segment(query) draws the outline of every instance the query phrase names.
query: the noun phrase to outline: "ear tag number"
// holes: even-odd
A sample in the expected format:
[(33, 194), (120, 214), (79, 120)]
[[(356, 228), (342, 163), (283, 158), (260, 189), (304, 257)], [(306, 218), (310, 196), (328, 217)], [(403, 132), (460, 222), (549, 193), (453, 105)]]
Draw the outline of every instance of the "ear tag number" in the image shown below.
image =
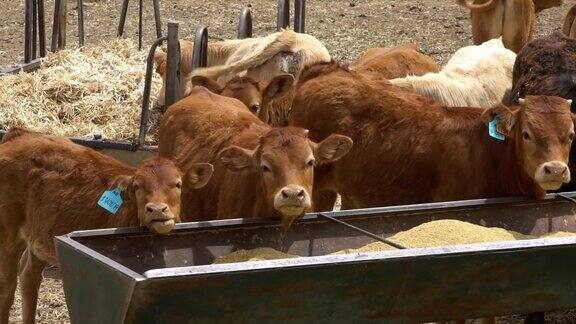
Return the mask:
[(116, 214), (116, 213), (120, 208), (123, 202), (121, 195), (121, 189), (115, 188), (117, 189), (104, 191), (98, 202), (98, 205), (112, 214)]
[(489, 122), (488, 127), (490, 137), (494, 138), (498, 140), (503, 141), (505, 140), (505, 136), (497, 130), (497, 126), (499, 122), (499, 118), (500, 117), (496, 116)]

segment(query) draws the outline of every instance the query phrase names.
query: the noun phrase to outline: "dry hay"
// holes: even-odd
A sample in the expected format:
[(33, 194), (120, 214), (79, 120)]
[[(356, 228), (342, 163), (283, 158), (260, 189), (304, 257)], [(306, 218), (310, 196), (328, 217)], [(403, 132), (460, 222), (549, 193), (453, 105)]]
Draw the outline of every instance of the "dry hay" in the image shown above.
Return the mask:
[[(44, 278), (40, 286), (36, 320), (37, 323), (70, 323), (70, 321), (63, 291), (61, 280)], [(11, 310), (9, 321), (11, 323), (22, 323), (21, 308), (21, 297), (19, 288), (15, 296), (15, 300)]]
[[(92, 138), (95, 134), (107, 139), (129, 141), (137, 137), (139, 125), (147, 55), (146, 51), (139, 51), (131, 40), (117, 39), (97, 46), (86, 46), (80, 49), (63, 50), (49, 55), (41, 68), (33, 73), (23, 73), (0, 77), (0, 128), (6, 129), (12, 126), (18, 126), (55, 135)], [(155, 142), (158, 122), (161, 117), (159, 111), (153, 109), (150, 120), (151, 129), (148, 133), (147, 143)], [(151, 93), (154, 97), (161, 85), (161, 79), (154, 74)]]
[(257, 249), (245, 250), (239, 250), (226, 255), (221, 256), (217, 258), (214, 262), (214, 264), (234, 263), (239, 262), (246, 262), (268, 260), (283, 259), (292, 258), (296, 258), (299, 256), (281, 252), (271, 248), (255, 248)]

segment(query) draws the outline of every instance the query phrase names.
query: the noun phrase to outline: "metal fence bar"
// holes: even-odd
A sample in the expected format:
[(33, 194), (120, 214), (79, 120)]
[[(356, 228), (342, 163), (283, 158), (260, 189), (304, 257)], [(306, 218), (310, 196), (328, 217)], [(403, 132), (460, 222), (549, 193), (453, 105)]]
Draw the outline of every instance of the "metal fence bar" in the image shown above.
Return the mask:
[(290, 22), (290, 1), (288, 0), (278, 0), (277, 23), (277, 29), (279, 32), (282, 28), (286, 28), (290, 25), (289, 20)]
[(59, 17), (58, 38), (58, 48), (63, 50), (66, 46), (66, 42), (67, 20), (67, 6), (68, 0), (61, 0), (61, 2), (59, 14), (60, 18)]
[(168, 107), (179, 100), (180, 91), (179, 90), (180, 56), (180, 46), (178, 36), (178, 30), (179, 24), (176, 22), (168, 21), (167, 48), (167, 64), (165, 98), (165, 106)]
[(305, 33), (305, 15), (306, 7), (305, 9), (306, 1), (304, 0), (295, 0), (295, 11), (294, 16), (295, 14), (294, 23), (294, 30), (299, 33)]
[(32, 59), (36, 59), (38, 51), (37, 52), (38, 24), (38, 11), (37, 0), (33, 0), (32, 3)]
[(239, 20), (238, 28), (237, 33), (237, 38), (240, 39), (247, 38), (251, 38), (253, 30), (252, 25), (252, 16), (251, 11), (249, 7), (245, 7), (242, 11)]
[(207, 65), (208, 38), (208, 32), (207, 27), (203, 26), (199, 26), (196, 30), (195, 35), (192, 66), (193, 69), (200, 67), (206, 67)]
[(32, 45), (33, 41), (32, 36), (32, 10), (33, 0), (25, 0), (25, 13), (24, 36), (24, 62), (29, 63), (32, 59)]
[(143, 29), (143, 0), (139, 0), (139, 5), (138, 9), (139, 13), (138, 28), (138, 47), (140, 51), (142, 49)]
[(83, 4), (83, 0), (77, 0), (77, 4), (78, 24), (78, 29), (79, 45), (81, 48), (84, 44), (85, 39), (84, 32), (84, 17)]
[(117, 36), (119, 37), (123, 36), (125, 23), (127, 12), (129, 1), (130, 0), (123, 0), (121, 8), (121, 13), (120, 15), (118, 28), (117, 32)]
[(45, 57), (46, 55), (46, 45), (45, 22), (45, 17), (44, 0), (37, 0), (38, 10), (38, 25), (39, 47), (39, 53), (40, 57)]
[(144, 89), (142, 106), (140, 124), (138, 139), (138, 146), (142, 146), (145, 144), (145, 140), (147, 132), (149, 113), (150, 102), (151, 92), (151, 85), (153, 73), (154, 61), (154, 57), (156, 49), (163, 42), (167, 40), (167, 37), (160, 37), (153, 43), (150, 49), (147, 59), (147, 64), (146, 69)]
[(159, 1), (157, 0), (153, 0), (154, 17), (155, 19), (156, 32), (157, 38), (163, 37), (162, 36), (162, 28), (161, 21), (160, 10)]

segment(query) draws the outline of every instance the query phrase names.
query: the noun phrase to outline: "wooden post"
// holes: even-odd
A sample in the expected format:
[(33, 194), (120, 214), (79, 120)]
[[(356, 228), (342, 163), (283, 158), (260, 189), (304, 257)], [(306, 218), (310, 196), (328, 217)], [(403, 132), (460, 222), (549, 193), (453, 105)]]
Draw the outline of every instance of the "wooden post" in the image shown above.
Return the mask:
[(58, 39), (58, 48), (63, 50), (66, 46), (66, 42), (67, 20), (67, 6), (68, 0), (60, 0), (61, 4), (59, 13), (60, 19), (59, 17)]
[(142, 49), (143, 33), (143, 0), (139, 0), (139, 5), (138, 9), (139, 11), (138, 30), (138, 47), (140, 51)]
[(32, 36), (32, 10), (33, 0), (25, 0), (25, 13), (24, 18), (25, 16), (24, 33), (24, 62), (29, 63), (32, 58), (32, 45), (33, 41)]
[(245, 7), (241, 13), (239, 20), (238, 28), (237, 33), (237, 38), (240, 39), (247, 38), (251, 38), (252, 36), (252, 18), (251, 11), (249, 7)]
[(38, 28), (38, 9), (37, 0), (33, 0), (32, 3), (32, 59), (36, 59), (37, 57), (37, 50)]
[(58, 41), (59, 27), (60, 13), (59, 15), (61, 4), (61, 0), (55, 0), (54, 5), (53, 23), (52, 28), (51, 50), (52, 52), (56, 52), (58, 48)]
[(178, 23), (170, 21), (168, 22), (167, 47), (167, 64), (165, 98), (165, 106), (168, 107), (179, 100), (180, 90), (179, 92), (180, 54), (180, 46), (178, 36)]
[(118, 28), (117, 35), (119, 37), (123, 36), (125, 23), (127, 12), (129, 1), (130, 0), (123, 0), (121, 9), (121, 13), (120, 15)]
[(153, 0), (154, 17), (155, 19), (156, 32), (157, 38), (158, 38), (162, 37), (161, 18), (160, 14), (160, 10), (159, 1), (157, 0)]
[(38, 21), (39, 43), (39, 51), (40, 57), (45, 57), (46, 55), (46, 45), (45, 22), (45, 17), (44, 0), (37, 0), (38, 10)]
[(77, 0), (77, 4), (78, 24), (78, 29), (79, 45), (81, 48), (84, 44), (85, 39), (84, 34), (84, 19), (83, 4), (83, 0)]

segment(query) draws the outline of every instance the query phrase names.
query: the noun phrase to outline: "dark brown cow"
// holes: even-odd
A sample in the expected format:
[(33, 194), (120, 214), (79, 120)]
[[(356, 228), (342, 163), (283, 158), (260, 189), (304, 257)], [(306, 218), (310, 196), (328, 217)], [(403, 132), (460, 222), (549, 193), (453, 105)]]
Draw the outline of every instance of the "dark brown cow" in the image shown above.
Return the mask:
[(374, 72), (386, 79), (402, 78), (411, 75), (419, 76), (431, 72), (439, 72), (440, 68), (432, 58), (421, 53), (413, 43), (406, 43), (398, 46), (385, 48), (374, 48), (368, 49), (366, 53), (357, 61), (350, 65), (350, 69), (360, 72)]
[[(8, 131), (0, 147), (0, 223), (0, 323), (8, 323), (10, 307), (13, 303), (19, 259), (26, 248), (20, 275), (22, 296), (23, 322), (34, 323), (38, 291), (42, 276), (42, 271), (46, 264), (58, 265), (52, 237), (80, 230), (144, 225), (153, 232), (163, 234), (171, 231), (175, 223), (180, 222), (180, 188), (199, 188), (206, 184), (212, 173), (212, 166), (204, 163), (189, 166), (189, 174), (185, 177), (172, 161), (164, 158), (153, 158), (144, 162), (136, 169), (97, 152), (73, 143), (67, 139), (42, 135), (19, 129)], [(98, 206), (98, 202), (105, 190), (121, 189), (122, 205), (114, 214)]]
[[(292, 117), (293, 125), (308, 128), (312, 140), (322, 138), (331, 133), (340, 133), (352, 138), (355, 144), (348, 155), (333, 165), (317, 173), (316, 190), (328, 190), (342, 194), (343, 207), (369, 207), (489, 197), (524, 195), (542, 198), (546, 190), (558, 189), (561, 184), (570, 180), (570, 172), (567, 166), (569, 149), (574, 135), (573, 124), (568, 101), (558, 97), (528, 96), (520, 106), (509, 108), (501, 105), (485, 110), (474, 108), (444, 108), (417, 95), (406, 92), (383, 81), (376, 81), (364, 75), (349, 71), (335, 63), (314, 66), (303, 73), (297, 88)], [(506, 136), (504, 142), (489, 137), (487, 122), (497, 116), (501, 119), (497, 129)], [(318, 202), (324, 209), (329, 206), (330, 201)]]
[(274, 126), (287, 126), (289, 118), (289, 113), (294, 93), (293, 82), (294, 84), (294, 77), (288, 74), (275, 76), (269, 83), (262, 81), (258, 82), (249, 77), (233, 77), (223, 88), (215, 81), (203, 76), (194, 76), (191, 83), (196, 86), (202, 86), (217, 94), (227, 97), (238, 99), (248, 107), (250, 111), (261, 119), (261, 120)]
[(306, 211), (314, 210), (312, 204), (314, 167), (334, 162), (346, 154), (353, 143), (347, 136), (331, 135), (321, 142), (317, 144), (307, 139), (307, 130), (292, 127), (272, 128), (253, 115), (238, 100), (217, 95), (202, 87), (195, 87), (190, 96), (172, 105), (165, 114), (159, 130), (159, 145), (160, 155), (174, 159), (183, 170), (187, 170), (188, 166), (196, 162), (211, 162), (215, 169), (212, 181), (196, 195), (189, 195), (187, 191), (183, 192), (183, 213), (185, 221), (199, 221), (219, 218), (262, 217), (282, 218), (286, 228), (298, 217)]

